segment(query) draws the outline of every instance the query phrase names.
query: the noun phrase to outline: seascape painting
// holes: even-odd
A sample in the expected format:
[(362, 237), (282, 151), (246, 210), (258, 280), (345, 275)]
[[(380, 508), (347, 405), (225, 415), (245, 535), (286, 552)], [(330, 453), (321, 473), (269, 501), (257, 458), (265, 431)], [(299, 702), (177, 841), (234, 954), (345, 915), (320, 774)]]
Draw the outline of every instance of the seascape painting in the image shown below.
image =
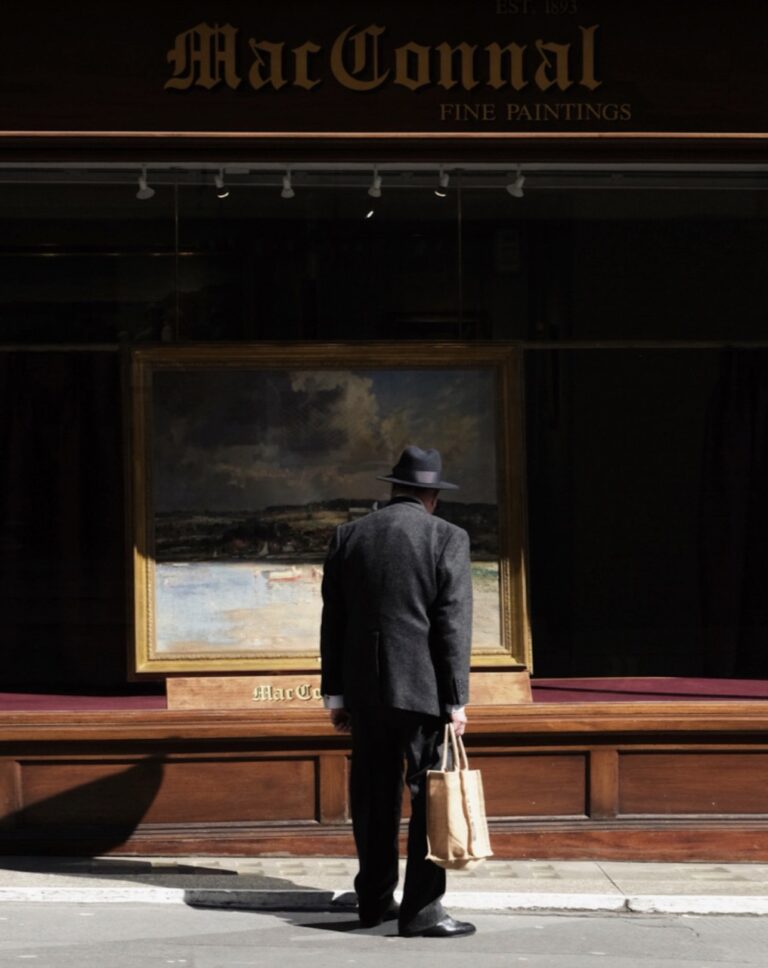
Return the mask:
[(390, 471), (403, 447), (412, 443), (441, 450), (445, 478), (460, 485), (460, 491), (442, 493), (438, 512), (470, 533), (474, 595), (474, 647), (486, 653), (503, 650), (500, 619), (498, 417), (496, 374), (491, 367), (357, 368), (339, 369), (271, 368), (251, 366), (158, 368), (152, 375), (148, 482), (153, 569), (154, 658), (163, 659), (203, 656), (236, 658), (317, 657), (323, 560), (334, 526), (372, 512), (389, 497), (389, 485), (375, 478)]
[(459, 485), (459, 491), (442, 490), (436, 513), (468, 531), (474, 596), (473, 667), (522, 667), (530, 662), (531, 643), (525, 574), (521, 367), (519, 347), (476, 343), (397, 342), (205, 345), (136, 347), (131, 353), (134, 639), (133, 670), (138, 674), (318, 672), (322, 577), (326, 551), (335, 527), (375, 512), (390, 498), (390, 485), (376, 478), (389, 473), (407, 444), (435, 447), (443, 454), (443, 478)]

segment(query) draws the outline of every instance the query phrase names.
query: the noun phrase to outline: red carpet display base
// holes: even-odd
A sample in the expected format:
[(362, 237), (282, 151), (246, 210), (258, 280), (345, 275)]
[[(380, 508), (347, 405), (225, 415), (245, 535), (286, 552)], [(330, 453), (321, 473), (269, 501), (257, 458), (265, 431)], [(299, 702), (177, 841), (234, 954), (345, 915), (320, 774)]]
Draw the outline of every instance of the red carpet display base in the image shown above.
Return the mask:
[[(595, 702), (768, 700), (768, 680), (758, 680), (670, 677), (595, 677), (591, 678), (557, 678), (533, 679), (531, 683), (534, 703), (584, 703)], [(167, 706), (165, 695), (48, 693), (42, 692), (0, 692), (0, 711), (13, 711), (164, 710)]]

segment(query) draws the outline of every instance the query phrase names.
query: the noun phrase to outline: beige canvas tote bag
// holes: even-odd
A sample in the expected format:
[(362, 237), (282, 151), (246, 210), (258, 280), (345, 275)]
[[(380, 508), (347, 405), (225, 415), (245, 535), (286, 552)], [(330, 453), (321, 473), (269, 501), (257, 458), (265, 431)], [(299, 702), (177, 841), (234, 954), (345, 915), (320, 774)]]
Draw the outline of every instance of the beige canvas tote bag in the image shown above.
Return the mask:
[[(480, 770), (470, 770), (463, 742), (456, 734), (452, 723), (447, 723), (445, 729), (444, 745), (440, 769), (427, 771), (427, 813), (428, 859), (446, 869), (466, 869), (474, 866), (493, 854), (490, 843), (481, 775)], [(446, 769), (449, 743), (452, 751), (452, 769)]]

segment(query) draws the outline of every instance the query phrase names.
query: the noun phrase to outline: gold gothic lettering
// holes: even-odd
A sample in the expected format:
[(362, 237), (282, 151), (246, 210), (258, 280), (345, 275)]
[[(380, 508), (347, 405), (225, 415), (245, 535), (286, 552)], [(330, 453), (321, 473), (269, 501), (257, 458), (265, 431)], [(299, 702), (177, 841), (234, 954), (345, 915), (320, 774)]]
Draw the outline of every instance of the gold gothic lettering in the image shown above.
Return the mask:
[[(268, 86), (278, 91), (288, 83), (284, 51), (285, 42), (275, 43), (264, 41), (256, 42), (252, 37), (248, 42), (254, 57), (249, 73), (249, 83), (255, 91)], [(319, 78), (309, 78), (309, 56), (320, 52), (320, 46), (309, 41), (291, 50), (294, 66), (293, 86), (300, 87), (309, 90), (321, 82)]]
[[(537, 51), (541, 54), (542, 61), (537, 70), (534, 79), (539, 90), (546, 91), (556, 83), (561, 91), (569, 88), (573, 83), (569, 76), (569, 60), (570, 44), (545, 43), (538, 38), (535, 43)], [(556, 71), (554, 79), (548, 73), (552, 67), (552, 62), (547, 56), (548, 52), (554, 54), (556, 59)]]
[[(525, 88), (529, 83), (524, 76), (524, 56), (527, 46), (511, 43), (503, 48), (497, 43), (492, 43), (485, 48), (489, 56), (489, 76), (488, 85), (497, 90), (508, 84), (519, 91)], [(504, 77), (504, 64), (505, 54), (508, 66), (507, 78)]]
[(294, 56), (295, 66), (295, 76), (294, 85), (305, 89), (310, 90), (320, 83), (320, 79), (313, 79), (309, 77), (309, 59), (310, 55), (319, 53), (322, 48), (318, 45), (310, 41), (308, 41), (298, 47), (294, 48), (292, 52)]
[[(257, 42), (253, 39), (249, 39), (249, 44), (254, 56), (254, 60), (249, 73), (249, 82), (254, 89), (258, 90), (268, 85), (277, 91), (287, 83), (283, 71), (283, 55), (284, 43), (273, 43), (266, 41)], [(268, 76), (265, 77), (263, 71), (268, 62), (269, 67)], [(262, 57), (262, 53), (267, 55), (267, 61)]]
[(242, 79), (236, 74), (236, 38), (238, 29), (229, 24), (211, 26), (202, 22), (195, 27), (178, 35), (173, 49), (168, 52), (166, 60), (174, 65), (173, 77), (166, 82), (165, 88), (185, 90), (194, 84), (210, 90), (224, 82), (229, 88), (237, 89)]
[(254, 686), (252, 697), (252, 701), (258, 703), (284, 703), (298, 700), (302, 702), (322, 700), (321, 690), (307, 681), (294, 687), (286, 687), (274, 686), (270, 684)]
[[(396, 49), (395, 74), (394, 83), (404, 86), (413, 91), (430, 84), (430, 47), (410, 42)], [(410, 66), (415, 64), (415, 77), (410, 72)]]
[[(331, 69), (335, 78), (342, 86), (355, 91), (370, 91), (382, 86), (391, 72), (388, 68), (383, 74), (379, 74), (380, 46), (380, 39), (386, 28), (372, 25), (350, 36), (354, 24), (341, 33), (333, 44), (331, 55)], [(346, 69), (344, 49), (348, 39), (351, 43), (353, 55), (351, 70)], [(365, 73), (369, 75), (367, 80), (360, 79), (357, 75)]]
[(470, 90), (477, 86), (478, 82), (474, 75), (474, 55), (478, 47), (464, 43), (454, 47), (442, 42), (436, 49), (439, 55), (439, 77), (438, 84), (447, 90), (453, 88), (458, 82), (454, 76), (454, 69), (455, 55), (459, 55), (461, 66), (461, 86), (466, 90)]
[(582, 73), (580, 84), (590, 90), (594, 90), (601, 85), (601, 81), (596, 80), (595, 75), (595, 34), (597, 30), (597, 24), (587, 28), (580, 26), (579, 29), (582, 35)]
[[(435, 83), (447, 91), (457, 87), (469, 92), (481, 85), (497, 91), (509, 87), (518, 93), (531, 85), (543, 93), (553, 88), (563, 92), (576, 85), (593, 92), (604, 83), (597, 76), (597, 37), (599, 25), (579, 26), (580, 38), (572, 44), (536, 39), (532, 45), (510, 41), (505, 46), (493, 41), (480, 50), (477, 45), (464, 42), (453, 45), (446, 42), (431, 46), (411, 41), (388, 50), (383, 39), (387, 28), (373, 24), (358, 30), (354, 24), (337, 35), (329, 52), (310, 40), (286, 50), (286, 41), (248, 40), (252, 61), (245, 69), (251, 89), (279, 91), (288, 86), (312, 90), (324, 81), (322, 65), (339, 85), (353, 92), (371, 92), (391, 82), (414, 92)], [(195, 86), (211, 90), (222, 85), (236, 90), (241, 83), (239, 58), (241, 54), (237, 41), (238, 29), (228, 23), (224, 25), (202, 23), (178, 35), (166, 58), (173, 67), (173, 74), (164, 87), (183, 91)]]

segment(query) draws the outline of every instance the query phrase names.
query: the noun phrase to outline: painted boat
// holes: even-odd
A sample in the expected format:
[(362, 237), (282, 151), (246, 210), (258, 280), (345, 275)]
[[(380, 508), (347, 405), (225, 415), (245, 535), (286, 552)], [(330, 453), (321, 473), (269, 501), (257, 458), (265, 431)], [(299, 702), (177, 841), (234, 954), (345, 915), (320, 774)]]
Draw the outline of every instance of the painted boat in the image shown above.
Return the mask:
[(267, 570), (262, 573), (269, 582), (290, 581), (295, 581), (301, 578), (302, 574), (301, 570), (294, 565), (287, 568), (273, 569)]

